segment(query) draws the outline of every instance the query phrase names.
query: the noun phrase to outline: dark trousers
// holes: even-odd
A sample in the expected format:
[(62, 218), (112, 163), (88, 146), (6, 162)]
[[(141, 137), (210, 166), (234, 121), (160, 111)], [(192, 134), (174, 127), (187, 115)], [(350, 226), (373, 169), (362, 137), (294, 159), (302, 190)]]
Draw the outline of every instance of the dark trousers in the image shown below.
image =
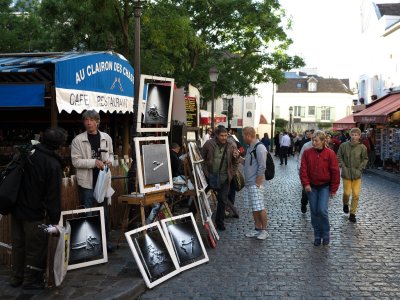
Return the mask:
[(42, 229), (38, 228), (38, 225), (45, 223), (45, 220), (35, 221), (26, 221), (18, 220), (13, 215), (11, 219), (12, 247), (12, 266), (13, 276), (28, 283), (36, 280), (43, 276), (46, 267), (47, 251), (47, 233)]
[(235, 186), (235, 184), (233, 182), (233, 180), (231, 180), (231, 181), (228, 194), (228, 199), (232, 204), (233, 206), (235, 202), (236, 191)]
[(279, 155), (280, 159), (280, 164), (283, 164), (283, 158), (285, 161), (285, 165), (287, 165), (287, 158), (289, 147), (285, 146), (281, 146), (280, 149)]
[(225, 214), (225, 210), (226, 204), (228, 200), (228, 195), (229, 189), (230, 183), (229, 185), (229, 180), (226, 180), (221, 186), (219, 190), (216, 191), (217, 195), (217, 208), (215, 220), (216, 225), (219, 226), (224, 225)]

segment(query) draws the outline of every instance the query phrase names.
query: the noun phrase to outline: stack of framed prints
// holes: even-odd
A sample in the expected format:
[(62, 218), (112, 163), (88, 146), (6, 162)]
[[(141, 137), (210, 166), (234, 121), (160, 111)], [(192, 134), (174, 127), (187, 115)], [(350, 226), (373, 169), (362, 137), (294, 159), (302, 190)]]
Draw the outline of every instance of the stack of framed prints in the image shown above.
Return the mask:
[(217, 240), (219, 240), (219, 236), (212, 220), (212, 211), (210, 205), (210, 195), (206, 194), (205, 190), (207, 187), (207, 181), (203, 171), (202, 166), (203, 159), (197, 146), (196, 142), (189, 142), (188, 145), (190, 158), (194, 175), (195, 186), (197, 197), (197, 201), (203, 225), (206, 232), (209, 243), (211, 247), (216, 247)]
[(108, 262), (107, 246), (106, 241), (105, 229), (104, 210), (102, 206), (94, 208), (66, 211), (62, 211), (59, 225), (65, 227), (68, 223), (71, 228), (69, 247), (69, 251), (68, 270), (80, 268), (97, 264)]
[(146, 193), (172, 189), (173, 185), (170, 161), (170, 157), (168, 137), (139, 137), (134, 138), (135, 146), (138, 178), (140, 193), (146, 194)]
[(147, 286), (151, 288), (183, 271), (209, 261), (207, 254), (192, 213), (166, 219), (153, 223), (125, 233), (125, 235), (134, 257)]

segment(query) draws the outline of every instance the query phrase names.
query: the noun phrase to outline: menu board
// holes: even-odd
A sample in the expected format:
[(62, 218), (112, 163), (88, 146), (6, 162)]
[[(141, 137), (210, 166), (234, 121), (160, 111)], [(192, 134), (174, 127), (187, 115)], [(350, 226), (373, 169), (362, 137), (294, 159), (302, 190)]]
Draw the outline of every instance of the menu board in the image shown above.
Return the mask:
[(197, 107), (197, 102), (195, 97), (191, 97), (187, 96), (185, 98), (186, 118), (186, 126), (191, 127), (197, 127), (197, 112), (198, 114)]

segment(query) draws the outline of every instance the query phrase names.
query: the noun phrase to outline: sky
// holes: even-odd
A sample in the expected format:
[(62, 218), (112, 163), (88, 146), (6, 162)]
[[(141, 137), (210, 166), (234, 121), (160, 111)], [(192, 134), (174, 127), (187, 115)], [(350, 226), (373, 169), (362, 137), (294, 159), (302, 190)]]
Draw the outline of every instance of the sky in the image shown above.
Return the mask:
[(361, 0), (279, 0), (280, 4), (286, 11), (288, 16), (292, 16), (292, 31), (286, 32), (293, 41), (293, 45), (289, 48), (289, 53), (299, 55), (305, 60), (306, 67), (318, 69), (318, 75), (328, 78), (349, 78), (351, 82), (357, 80), (359, 73), (359, 60), (358, 62), (361, 33), (360, 8)]

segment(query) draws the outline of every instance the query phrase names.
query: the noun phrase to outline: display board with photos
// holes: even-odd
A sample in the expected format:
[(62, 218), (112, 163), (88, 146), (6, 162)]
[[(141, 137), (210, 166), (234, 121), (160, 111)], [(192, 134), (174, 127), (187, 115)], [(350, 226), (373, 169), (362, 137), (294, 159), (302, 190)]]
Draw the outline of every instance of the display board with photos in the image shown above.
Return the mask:
[(170, 164), (170, 157), (168, 137), (139, 137), (134, 138), (136, 154), (137, 171), (140, 193), (146, 194), (146, 193), (164, 190), (168, 190), (173, 187), (171, 167)]
[(174, 84), (174, 79), (169, 78), (145, 75), (141, 75), (140, 84), (140, 89), (139, 94), (140, 96), (138, 108), (138, 117), (137, 132), (170, 132)]
[(208, 255), (206, 251), (192, 213), (161, 220), (161, 222), (155, 222), (145, 226), (126, 232), (125, 235), (135, 260), (147, 286), (151, 288), (159, 284), (181, 272), (209, 261)]
[(203, 171), (202, 166), (203, 159), (196, 143), (194, 142), (189, 142), (188, 145), (190, 158), (194, 175), (195, 186), (197, 197), (197, 201), (203, 225), (206, 231), (210, 241), (210, 245), (216, 245), (216, 241), (220, 239), (217, 231), (212, 220), (212, 212), (210, 204), (211, 194), (213, 192), (209, 191), (206, 195), (205, 191), (208, 185), (206, 178)]
[(94, 208), (80, 209), (78, 210), (62, 211), (59, 225), (62, 226), (70, 225), (71, 229), (69, 247), (69, 251), (68, 270), (70, 270), (84, 267), (108, 262), (107, 245), (105, 230), (105, 226), (104, 211), (103, 207), (96, 207)]

